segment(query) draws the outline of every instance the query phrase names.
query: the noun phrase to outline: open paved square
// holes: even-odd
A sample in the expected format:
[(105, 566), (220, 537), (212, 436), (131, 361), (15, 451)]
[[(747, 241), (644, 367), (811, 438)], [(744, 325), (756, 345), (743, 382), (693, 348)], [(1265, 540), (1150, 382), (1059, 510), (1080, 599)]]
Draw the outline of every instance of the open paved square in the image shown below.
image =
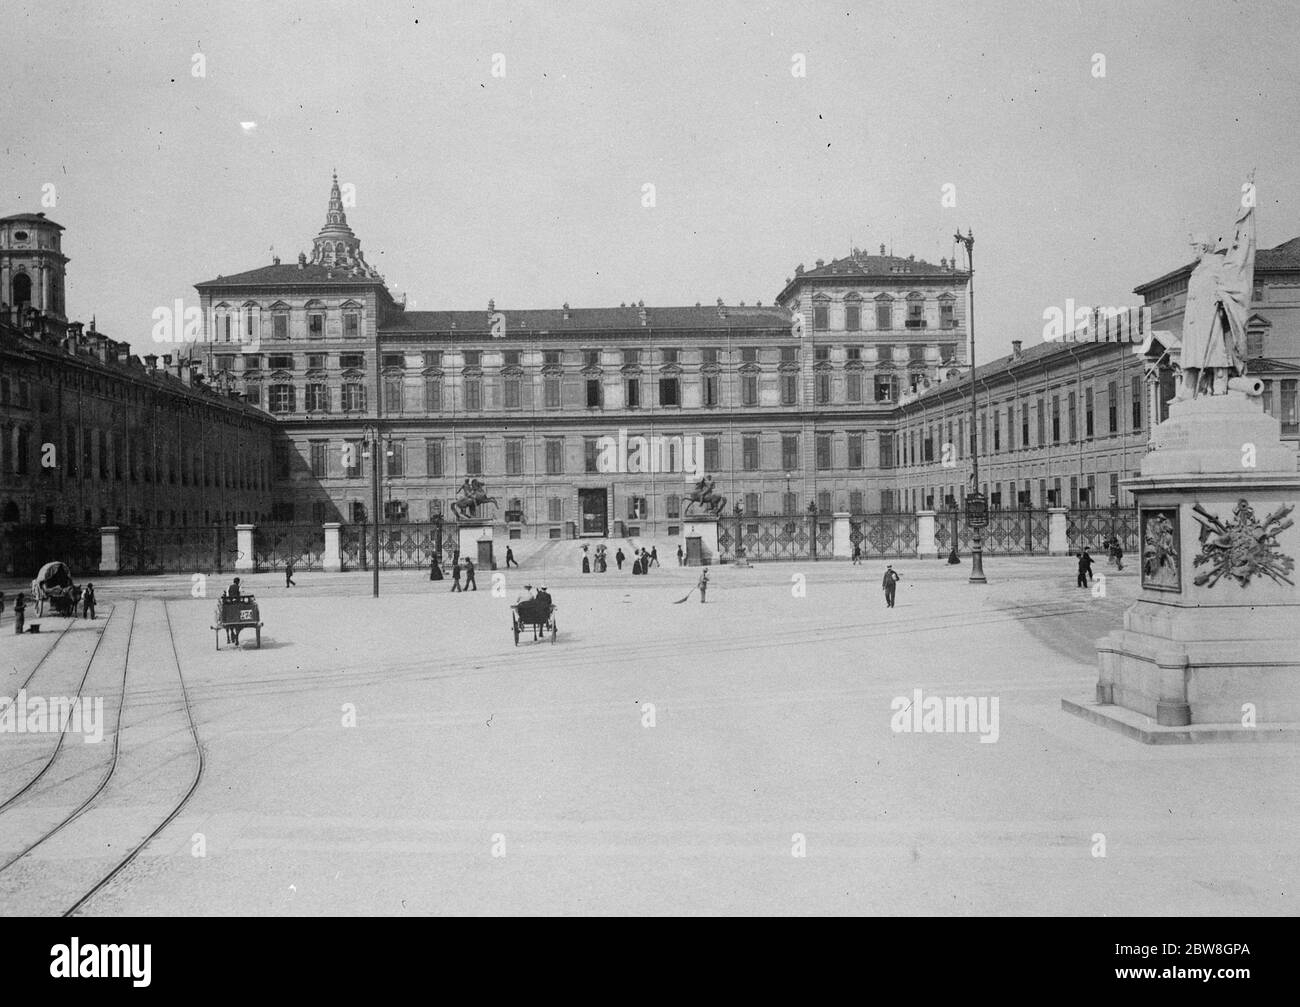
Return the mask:
[[(1105, 597), (1075, 587), (1072, 559), (990, 558), (985, 589), (966, 584), (967, 566), (901, 560), (897, 608), (884, 608), (881, 563), (801, 563), (713, 568), (707, 603), (677, 603), (699, 575), (671, 564), (646, 576), (578, 574), (573, 543), (543, 543), (493, 591), (493, 573), (481, 571), (478, 591), (460, 595), (420, 574), (384, 572), (378, 601), (365, 574), (299, 573), (291, 590), (274, 574), (247, 576), (265, 623), (262, 647), (214, 648), (211, 601), (226, 585), (210, 581), (197, 600), (186, 577), (102, 581), (98, 621), (49, 618), (37, 636), (0, 632), (0, 695), (103, 697), (101, 742), (88, 744), (77, 734), (0, 732), (0, 906), (5, 914), (368, 914), (1294, 914), (1300, 754), (1292, 743), (1147, 747), (1062, 713), (1061, 697), (1088, 698), (1097, 678), (1093, 641), (1115, 626), (1138, 590), (1134, 573), (1107, 571)], [(897, 732), (918, 689), (924, 697), (972, 697), (996, 730)], [(546, 583), (557, 604), (557, 642), (512, 641), (509, 606), (528, 584)]]

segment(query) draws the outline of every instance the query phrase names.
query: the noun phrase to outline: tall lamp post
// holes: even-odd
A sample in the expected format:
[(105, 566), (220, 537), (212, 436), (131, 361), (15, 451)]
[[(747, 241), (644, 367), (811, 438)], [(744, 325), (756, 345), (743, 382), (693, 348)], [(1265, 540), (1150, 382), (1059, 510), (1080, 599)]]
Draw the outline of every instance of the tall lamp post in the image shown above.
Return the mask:
[(368, 457), (372, 460), (372, 488), (373, 492), (372, 535), (373, 558), (372, 569), (372, 597), (379, 598), (380, 534), (380, 522), (381, 518), (380, 503), (380, 437), (378, 428), (367, 425), (363, 429), (363, 437), (364, 443), (363, 458)]
[(972, 484), (971, 492), (967, 494), (967, 518), (972, 530), (972, 565), (969, 583), (987, 584), (982, 563), (982, 529), (987, 522), (987, 502), (980, 490), (978, 460), (979, 446), (976, 403), (973, 264), (973, 235), (969, 227), (965, 237), (958, 230), (953, 238), (965, 247), (968, 260), (970, 356), (969, 364), (970, 372)]

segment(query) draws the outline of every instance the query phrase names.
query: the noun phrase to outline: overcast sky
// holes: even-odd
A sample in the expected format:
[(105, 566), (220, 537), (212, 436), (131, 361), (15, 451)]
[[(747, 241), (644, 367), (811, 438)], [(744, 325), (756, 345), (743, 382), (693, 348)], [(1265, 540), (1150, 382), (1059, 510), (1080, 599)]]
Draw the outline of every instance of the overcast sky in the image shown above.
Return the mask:
[[(1040, 339), (1047, 306), (1134, 303), (1131, 288), (1189, 260), (1188, 232), (1218, 233), (1230, 225), (1245, 174), (1256, 168), (1260, 248), (1300, 235), (1299, 18), (1294, 3), (703, 3), (170, 3), (9, 3), (0, 35), (0, 214), (40, 211), (43, 186), (53, 182), (58, 204), (44, 212), (67, 228), (69, 313), (148, 353), (154, 307), (196, 300), (193, 283), (271, 263), (271, 248), (291, 262), (323, 225), (332, 167), (357, 192), (347, 218), (394, 293), (420, 309), (598, 306), (643, 299), (648, 305), (772, 301), (797, 264), (846, 254), (852, 245), (934, 260), (951, 254), (954, 228), (975, 232), (978, 360), (1008, 352), (1011, 339)], [(956, 208), (942, 206), (943, 185), (955, 185)], [(655, 207), (643, 207), (643, 184), (655, 185)], [(207, 76), (193, 76), (194, 54), (202, 53)], [(505, 77), (491, 74), (496, 53), (504, 56)], [(801, 53), (807, 76), (791, 73)]]

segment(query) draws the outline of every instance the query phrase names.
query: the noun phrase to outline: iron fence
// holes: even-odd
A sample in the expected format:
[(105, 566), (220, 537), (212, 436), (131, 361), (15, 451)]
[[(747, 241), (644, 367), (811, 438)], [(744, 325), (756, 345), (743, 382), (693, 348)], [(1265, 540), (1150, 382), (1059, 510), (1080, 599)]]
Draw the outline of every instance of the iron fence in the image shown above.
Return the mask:
[(324, 528), (318, 524), (266, 524), (256, 526), (253, 536), (255, 570), (260, 571), (282, 569), (291, 562), (296, 570), (316, 570), (321, 568), (324, 549)]
[(1117, 507), (1086, 509), (1071, 509), (1067, 516), (1067, 542), (1071, 554), (1078, 554), (1086, 544), (1096, 555), (1104, 555), (1103, 542), (1109, 538), (1117, 538), (1125, 554), (1136, 553), (1138, 546), (1139, 523), (1137, 509)]
[(850, 520), (850, 544), (860, 547), (863, 557), (902, 557), (915, 555), (918, 541), (916, 515), (907, 513), (879, 513), (853, 516)]
[[(453, 551), (456, 538), (456, 525), (445, 522), (383, 524), (379, 530), (380, 569), (427, 569), (436, 556), (439, 562)], [(374, 561), (374, 526), (367, 524), (353, 524), (340, 527), (340, 546), (342, 565), (344, 570), (370, 570)]]
[[(988, 511), (989, 524), (982, 531), (982, 552), (993, 555), (1022, 555), (1045, 554), (1050, 550), (1050, 513), (1043, 509), (1020, 508)], [(968, 524), (965, 512), (958, 510), (945, 510), (935, 514), (935, 532), (936, 550), (940, 555), (948, 553), (952, 548), (955, 530), (958, 553), (970, 551), (973, 532)]]

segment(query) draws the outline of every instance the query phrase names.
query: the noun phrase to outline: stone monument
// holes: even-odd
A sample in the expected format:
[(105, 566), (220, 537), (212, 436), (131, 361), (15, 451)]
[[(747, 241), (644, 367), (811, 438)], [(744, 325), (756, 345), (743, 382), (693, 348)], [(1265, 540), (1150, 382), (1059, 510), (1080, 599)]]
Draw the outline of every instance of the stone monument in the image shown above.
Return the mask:
[(1094, 704), (1063, 701), (1063, 709), (1150, 743), (1198, 740), (1256, 740), (1300, 737), (1300, 596), (1295, 585), (1295, 558), (1300, 552), (1300, 532), (1292, 515), (1300, 493), (1295, 450), (1280, 439), (1280, 423), (1261, 408), (1262, 382), (1245, 374), (1244, 322), (1252, 288), (1255, 241), (1253, 207), (1242, 208), (1232, 242), (1205, 247), (1191, 277), (1182, 340), (1180, 387), (1165, 421), (1155, 427), (1139, 476), (1124, 482), (1138, 502), (1140, 597), (1124, 614), (1123, 626), (1097, 642), (1100, 672)]
[(451, 509), (457, 520), (458, 547), (461, 557), (473, 558), (479, 570), (495, 570), (496, 566), (493, 550), (493, 524), (486, 514), (487, 505), (497, 506), (498, 500), (488, 495), (484, 485), (479, 479), (466, 478), (459, 489), (457, 498), (451, 505)]

